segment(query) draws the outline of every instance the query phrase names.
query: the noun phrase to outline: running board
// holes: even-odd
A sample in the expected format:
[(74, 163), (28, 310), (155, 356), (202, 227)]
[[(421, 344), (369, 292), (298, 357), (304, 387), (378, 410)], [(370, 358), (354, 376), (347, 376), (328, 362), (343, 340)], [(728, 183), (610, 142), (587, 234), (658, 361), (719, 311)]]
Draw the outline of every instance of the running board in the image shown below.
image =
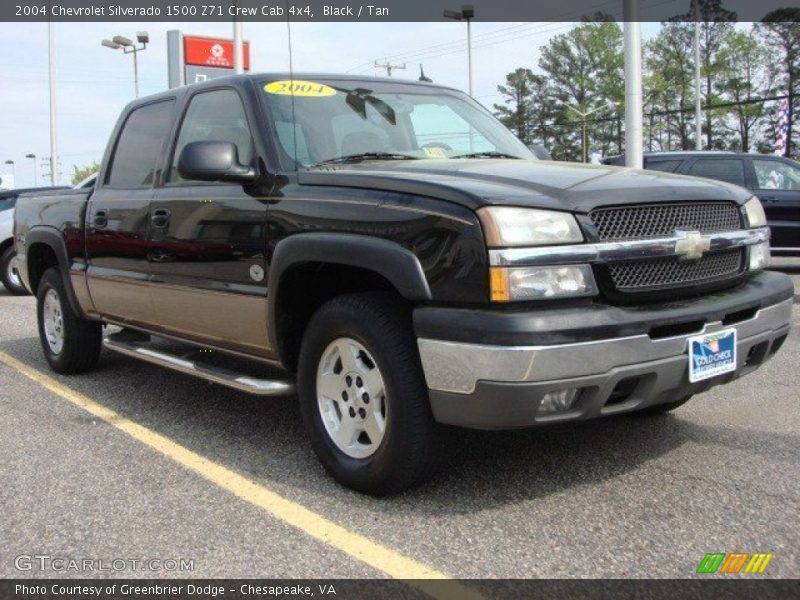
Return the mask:
[(260, 396), (286, 396), (291, 395), (296, 391), (293, 382), (282, 380), (273, 380), (257, 378), (225, 368), (206, 364), (193, 360), (150, 348), (136, 342), (117, 339), (112, 335), (104, 338), (104, 346), (110, 350), (183, 373), (204, 379), (208, 381)]

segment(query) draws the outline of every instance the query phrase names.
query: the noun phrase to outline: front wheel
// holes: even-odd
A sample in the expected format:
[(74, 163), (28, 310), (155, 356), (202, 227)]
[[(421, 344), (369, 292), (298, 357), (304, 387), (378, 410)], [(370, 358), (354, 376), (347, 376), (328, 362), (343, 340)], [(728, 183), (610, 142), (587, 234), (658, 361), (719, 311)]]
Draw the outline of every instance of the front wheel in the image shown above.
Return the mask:
[(439, 428), (433, 419), (409, 313), (398, 300), (386, 294), (369, 293), (341, 296), (330, 300), (314, 314), (303, 338), (298, 369), (298, 389), (304, 422), (314, 450), (328, 472), (340, 483), (356, 490), (373, 495), (385, 495), (398, 492), (423, 482), (431, 476), (442, 454), (439, 450)]
[(37, 294), (37, 312), (40, 341), (46, 358), (51, 368), (58, 373), (69, 374), (91, 370), (97, 364), (102, 344), (102, 327), (100, 323), (86, 320), (73, 312), (66, 295), (66, 290), (60, 272), (55, 268), (50, 268), (44, 273), (39, 284)]
[(14, 265), (14, 258), (16, 254), (13, 247), (9, 247), (4, 251), (0, 257), (0, 279), (8, 292), (14, 295), (27, 295), (28, 293), (22, 284), (18, 273)]

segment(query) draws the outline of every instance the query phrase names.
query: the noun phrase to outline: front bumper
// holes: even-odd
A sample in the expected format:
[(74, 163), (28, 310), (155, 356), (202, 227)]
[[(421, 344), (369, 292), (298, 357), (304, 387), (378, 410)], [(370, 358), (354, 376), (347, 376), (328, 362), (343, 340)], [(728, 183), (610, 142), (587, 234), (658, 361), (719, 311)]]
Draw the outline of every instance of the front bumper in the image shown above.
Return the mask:
[[(437, 324), (434, 308), (415, 316), (420, 354), (429, 390), (434, 417), (440, 422), (467, 427), (500, 429), (526, 427), (538, 424), (581, 419), (641, 409), (657, 404), (673, 402), (754, 371), (777, 351), (789, 333), (793, 298), (793, 286), (790, 277), (775, 273), (761, 273), (734, 290), (675, 303), (646, 307), (618, 307), (557, 309), (504, 315), (507, 320), (484, 319), (485, 335), (481, 338), (479, 311), (470, 311), (473, 318), (472, 330), (458, 329), (458, 337), (477, 335), (475, 339), (433, 339), (424, 335), (426, 331), (447, 330), (450, 324)], [(737, 371), (693, 384), (688, 381), (687, 338), (729, 327), (737, 328)], [(546, 393), (575, 387), (579, 390), (576, 402), (566, 413), (536, 414)], [(504, 338), (518, 341), (511, 344), (498, 344), (485, 341)], [(519, 327), (520, 322), (532, 325), (527, 335)], [(452, 316), (453, 309), (440, 309), (443, 316)], [(613, 337), (599, 332), (618, 332)], [(530, 343), (517, 343), (526, 336)]]

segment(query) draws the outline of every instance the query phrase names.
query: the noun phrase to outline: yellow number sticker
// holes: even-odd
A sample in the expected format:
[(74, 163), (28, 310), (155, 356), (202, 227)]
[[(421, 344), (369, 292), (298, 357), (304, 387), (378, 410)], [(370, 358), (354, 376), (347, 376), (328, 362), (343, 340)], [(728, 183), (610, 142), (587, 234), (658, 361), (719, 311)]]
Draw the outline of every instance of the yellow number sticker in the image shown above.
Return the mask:
[(282, 80), (269, 83), (263, 87), (265, 91), (272, 94), (301, 96), (308, 97), (324, 97), (336, 95), (336, 90), (331, 87), (321, 83), (299, 80)]

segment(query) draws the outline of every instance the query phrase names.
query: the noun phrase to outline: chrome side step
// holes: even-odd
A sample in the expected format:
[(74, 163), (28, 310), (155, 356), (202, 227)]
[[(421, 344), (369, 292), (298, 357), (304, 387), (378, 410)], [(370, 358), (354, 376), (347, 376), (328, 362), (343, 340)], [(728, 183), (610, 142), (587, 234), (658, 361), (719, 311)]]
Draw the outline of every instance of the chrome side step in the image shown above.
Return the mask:
[(295, 391), (295, 386), (291, 381), (262, 379), (221, 367), (203, 363), (199, 361), (174, 355), (164, 351), (145, 347), (145, 344), (123, 339), (110, 335), (103, 339), (105, 348), (183, 373), (191, 375), (222, 385), (252, 394), (263, 396), (285, 396), (292, 395)]

